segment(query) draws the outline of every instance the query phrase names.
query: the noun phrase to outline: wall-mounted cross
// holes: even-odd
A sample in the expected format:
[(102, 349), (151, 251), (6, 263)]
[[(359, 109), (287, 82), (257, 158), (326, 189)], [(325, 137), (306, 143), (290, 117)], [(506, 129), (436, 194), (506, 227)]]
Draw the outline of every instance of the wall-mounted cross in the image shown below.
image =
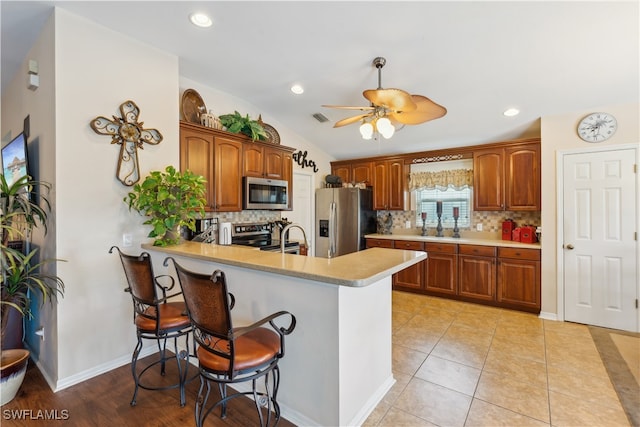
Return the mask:
[(160, 132), (155, 129), (142, 129), (143, 122), (137, 123), (140, 111), (138, 107), (133, 101), (129, 100), (120, 105), (121, 117), (112, 116), (113, 120), (100, 116), (92, 120), (90, 123), (91, 128), (97, 133), (103, 135), (110, 135), (112, 138), (112, 144), (119, 144), (121, 148), (119, 156), (116, 174), (117, 178), (126, 186), (133, 186), (140, 178), (137, 148), (143, 149), (143, 143), (155, 145), (159, 144), (163, 138)]

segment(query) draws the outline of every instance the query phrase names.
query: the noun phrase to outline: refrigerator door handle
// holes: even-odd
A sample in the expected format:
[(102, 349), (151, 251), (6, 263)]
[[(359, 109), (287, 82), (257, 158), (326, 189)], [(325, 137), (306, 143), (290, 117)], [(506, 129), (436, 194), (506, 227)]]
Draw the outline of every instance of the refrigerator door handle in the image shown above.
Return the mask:
[(330, 258), (334, 256), (336, 251), (336, 202), (330, 203), (329, 224), (329, 248), (328, 257)]

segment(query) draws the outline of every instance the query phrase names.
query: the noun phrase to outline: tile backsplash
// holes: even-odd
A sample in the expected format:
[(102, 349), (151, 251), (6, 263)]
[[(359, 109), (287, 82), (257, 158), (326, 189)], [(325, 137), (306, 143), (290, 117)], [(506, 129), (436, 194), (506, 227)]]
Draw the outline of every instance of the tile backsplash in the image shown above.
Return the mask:
[(240, 212), (209, 212), (204, 216), (207, 218), (218, 218), (218, 223), (224, 222), (239, 223), (257, 223), (272, 222), (281, 219), (281, 216), (286, 218), (286, 212), (266, 210), (245, 210)]
[[(502, 223), (505, 220), (510, 218), (516, 222), (517, 226), (528, 225), (536, 226), (541, 226), (540, 211), (526, 212), (502, 211), (472, 211), (471, 227), (460, 228), (461, 233), (475, 232), (477, 224), (482, 224), (483, 233), (489, 235), (493, 235), (497, 238), (501, 237)], [(378, 218), (387, 216), (390, 212), (393, 220), (393, 226), (392, 233), (401, 234), (412, 234), (421, 228), (416, 225), (416, 211), (377, 211)], [(444, 235), (450, 235), (452, 232), (450, 228), (445, 228)], [(430, 235), (435, 233), (435, 227), (429, 227)], [(405, 223), (410, 222), (411, 227), (407, 229)]]

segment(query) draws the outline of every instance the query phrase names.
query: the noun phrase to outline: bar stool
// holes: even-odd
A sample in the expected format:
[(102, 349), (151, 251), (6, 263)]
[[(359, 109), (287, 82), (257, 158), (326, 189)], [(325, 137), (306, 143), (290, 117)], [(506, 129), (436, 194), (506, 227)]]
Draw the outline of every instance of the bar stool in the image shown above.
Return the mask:
[[(137, 343), (132, 356), (131, 369), (135, 385), (131, 406), (135, 406), (139, 388), (150, 390), (163, 390), (179, 388), (180, 392), (180, 405), (184, 406), (186, 402), (185, 388), (189, 363), (189, 335), (192, 330), (190, 321), (186, 313), (184, 301), (171, 302), (167, 300), (182, 293), (166, 294), (174, 288), (175, 282), (172, 276), (166, 275), (154, 276), (151, 258), (147, 252), (143, 252), (139, 255), (129, 255), (122, 252), (117, 246), (112, 246), (109, 251), (117, 250), (123, 266), (128, 285), (125, 291), (130, 293), (132, 297), (134, 312), (133, 316), (136, 327)], [(165, 376), (165, 366), (167, 361), (175, 358), (177, 363), (179, 382), (167, 385), (151, 385), (142, 381), (143, 375), (154, 366), (160, 364), (160, 375)], [(137, 368), (138, 357), (143, 346), (143, 340), (153, 340), (157, 342), (160, 356), (158, 360), (153, 362), (138, 373)], [(185, 337), (187, 351), (178, 349), (177, 343), (179, 337)], [(167, 352), (167, 340), (173, 340), (173, 356)], [(160, 283), (165, 280), (169, 281), (166, 287)], [(195, 342), (193, 346), (195, 355)]]
[[(192, 272), (183, 268), (171, 256), (164, 260), (165, 267), (170, 259), (175, 267), (193, 329), (194, 339), (199, 345), (196, 353), (198, 357), (201, 383), (195, 409), (196, 426), (201, 427), (205, 419), (214, 408), (221, 406), (221, 419), (226, 417), (227, 402), (236, 397), (247, 395), (253, 398), (258, 414), (260, 426), (270, 426), (274, 412), (273, 425), (277, 424), (280, 418), (280, 408), (277, 402), (277, 395), (280, 377), (278, 363), (284, 355), (284, 337), (294, 330), (296, 323), (296, 316), (286, 311), (276, 312), (248, 326), (234, 328), (230, 312), (236, 300), (228, 291), (224, 272), (216, 269), (211, 275)], [(228, 394), (226, 386), (251, 381), (252, 391)], [(218, 385), (221, 398), (218, 402), (208, 408), (206, 406), (211, 390), (211, 382)], [(289, 324), (287, 328), (277, 326), (274, 320), (284, 316), (289, 317)], [(258, 391), (257, 382), (262, 376), (264, 380), (264, 391)], [(262, 410), (261, 406), (266, 406), (266, 421)], [(268, 323), (271, 327), (263, 327)]]

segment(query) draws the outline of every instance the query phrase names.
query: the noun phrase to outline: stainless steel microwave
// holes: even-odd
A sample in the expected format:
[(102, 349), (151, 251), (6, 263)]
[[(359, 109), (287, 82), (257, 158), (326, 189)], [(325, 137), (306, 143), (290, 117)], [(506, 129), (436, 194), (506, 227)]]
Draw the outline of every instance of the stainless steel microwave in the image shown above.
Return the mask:
[(282, 180), (269, 179), (254, 177), (243, 177), (243, 209), (250, 210), (288, 210), (289, 186), (288, 181)]

